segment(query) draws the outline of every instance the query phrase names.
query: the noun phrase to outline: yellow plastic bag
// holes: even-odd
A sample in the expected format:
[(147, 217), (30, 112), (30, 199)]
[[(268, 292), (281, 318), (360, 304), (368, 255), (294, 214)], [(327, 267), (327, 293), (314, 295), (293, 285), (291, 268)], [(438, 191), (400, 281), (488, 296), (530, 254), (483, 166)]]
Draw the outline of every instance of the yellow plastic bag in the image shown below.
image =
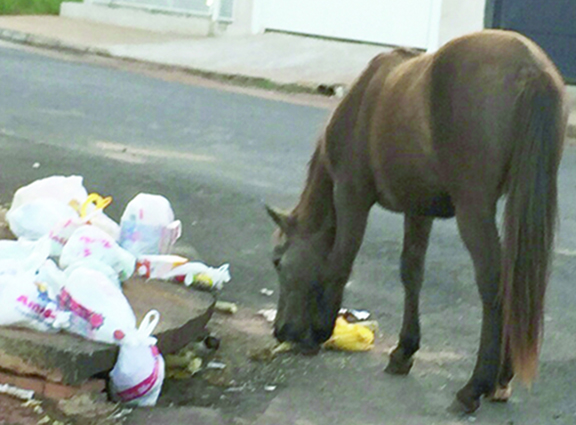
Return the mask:
[(373, 348), (374, 342), (374, 332), (368, 327), (364, 325), (356, 323), (348, 323), (345, 318), (339, 316), (336, 321), (332, 336), (330, 338), (324, 345), (327, 348), (346, 351), (367, 351)]

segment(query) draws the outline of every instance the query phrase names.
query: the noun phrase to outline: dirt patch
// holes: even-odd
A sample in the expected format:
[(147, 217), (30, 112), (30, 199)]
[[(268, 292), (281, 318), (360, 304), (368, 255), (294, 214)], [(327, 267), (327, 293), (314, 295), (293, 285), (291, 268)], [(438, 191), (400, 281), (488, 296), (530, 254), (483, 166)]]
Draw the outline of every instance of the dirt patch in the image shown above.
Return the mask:
[(23, 401), (7, 395), (0, 394), (0, 425), (36, 425), (42, 417), (42, 414), (36, 413), (31, 407), (25, 407)]
[(225, 368), (220, 370), (206, 369), (187, 379), (169, 379), (165, 380), (159, 406), (184, 406), (189, 405), (218, 408), (224, 411), (233, 410), (241, 404), (243, 412), (249, 416), (258, 413), (262, 405), (273, 398), (275, 390), (285, 384), (295, 357), (287, 355), (265, 356), (276, 343), (272, 335), (271, 325), (263, 318), (246, 309), (241, 309), (234, 315), (215, 314), (209, 324), (209, 330), (222, 341), (218, 349), (204, 358), (203, 362), (215, 361), (225, 364)]

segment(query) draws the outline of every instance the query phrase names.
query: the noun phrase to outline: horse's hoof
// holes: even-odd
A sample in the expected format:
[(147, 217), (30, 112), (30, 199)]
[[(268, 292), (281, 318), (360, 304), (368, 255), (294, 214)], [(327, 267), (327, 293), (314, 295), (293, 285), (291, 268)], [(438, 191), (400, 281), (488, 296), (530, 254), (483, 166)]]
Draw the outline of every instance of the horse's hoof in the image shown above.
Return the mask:
[(392, 356), (385, 370), (386, 373), (394, 375), (407, 375), (410, 371), (413, 365), (413, 358), (406, 360), (401, 361), (396, 359)]
[(448, 410), (453, 413), (462, 414), (471, 414), (475, 412), (480, 406), (480, 398), (472, 398), (466, 394), (466, 388), (457, 393), (456, 397), (454, 401)]
[(487, 396), (487, 399), (492, 402), (498, 402), (502, 403), (508, 401), (512, 394), (512, 386), (513, 385), (509, 384), (505, 386), (499, 386), (494, 392)]

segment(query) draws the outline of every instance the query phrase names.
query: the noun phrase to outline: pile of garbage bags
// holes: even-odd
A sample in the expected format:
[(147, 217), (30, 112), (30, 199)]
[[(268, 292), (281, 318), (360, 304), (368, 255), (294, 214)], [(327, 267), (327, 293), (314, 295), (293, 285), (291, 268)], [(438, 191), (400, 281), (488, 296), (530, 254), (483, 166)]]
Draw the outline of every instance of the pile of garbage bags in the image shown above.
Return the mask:
[(156, 310), (149, 311), (138, 328), (135, 315), (122, 290), (122, 282), (133, 275), (174, 280), (216, 290), (231, 279), (227, 264), (217, 269), (170, 254), (174, 244), (181, 235), (181, 222), (175, 219), (171, 205), (164, 196), (141, 193), (128, 203), (119, 224), (105, 214), (104, 209), (112, 202), (112, 198), (88, 193), (80, 176), (52, 176), (32, 183), (17, 190), (6, 216), (9, 227), (18, 240), (0, 240), (0, 326), (20, 326), (43, 332), (70, 332), (88, 339), (120, 346), (119, 358), (110, 375), (112, 398), (134, 405), (154, 405), (159, 395), (164, 375), (164, 361), (156, 346), (156, 340), (151, 336), (161, 316)]

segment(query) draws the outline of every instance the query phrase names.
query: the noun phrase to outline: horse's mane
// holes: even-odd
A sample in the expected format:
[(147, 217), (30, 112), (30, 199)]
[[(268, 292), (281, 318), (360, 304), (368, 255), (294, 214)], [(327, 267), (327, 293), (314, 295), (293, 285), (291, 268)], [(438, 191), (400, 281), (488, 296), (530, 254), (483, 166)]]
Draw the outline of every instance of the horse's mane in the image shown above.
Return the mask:
[(308, 172), (305, 186), (298, 203), (290, 215), (291, 219), (295, 221), (299, 232), (308, 233), (313, 233), (319, 230), (323, 225), (327, 224), (326, 220), (333, 220), (334, 216), (334, 212), (332, 195), (333, 187), (333, 181), (325, 162), (322, 146), (323, 138), (320, 138), (313, 155), (308, 165)]

